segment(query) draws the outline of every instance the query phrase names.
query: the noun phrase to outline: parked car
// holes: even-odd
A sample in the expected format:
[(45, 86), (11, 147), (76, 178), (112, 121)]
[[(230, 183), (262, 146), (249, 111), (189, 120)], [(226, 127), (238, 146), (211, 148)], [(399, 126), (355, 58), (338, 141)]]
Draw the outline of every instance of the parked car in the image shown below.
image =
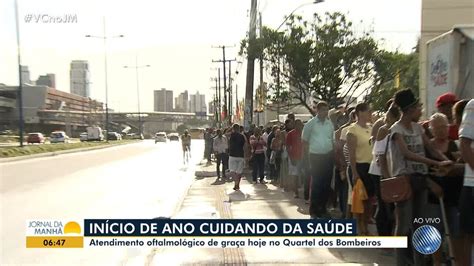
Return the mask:
[(43, 134), (41, 133), (29, 133), (27, 138), (27, 142), (28, 144), (33, 143), (38, 143), (40, 144), (45, 143), (45, 138)]
[(168, 139), (171, 141), (179, 141), (179, 134), (177, 133), (171, 133), (169, 134), (168, 135)]
[(81, 142), (89, 140), (88, 139), (88, 133), (86, 132), (82, 132), (80, 135), (80, 140)]
[(55, 131), (51, 133), (50, 138), (50, 142), (53, 143), (67, 143), (69, 142), (69, 138), (64, 131)]
[(120, 134), (116, 132), (109, 132), (107, 133), (108, 139), (109, 140), (121, 140), (122, 138)]
[(144, 138), (143, 134), (129, 133), (127, 135), (126, 133), (126, 138), (129, 139), (139, 139), (143, 140)]
[(159, 132), (155, 134), (155, 145), (158, 142), (166, 142), (167, 140), (167, 136), (165, 132)]
[(4, 131), (0, 131), (0, 135), (13, 135), (13, 131), (9, 130), (2, 130)]
[(88, 139), (90, 141), (100, 141), (104, 140), (104, 137), (102, 129), (99, 127), (95, 127), (96, 126), (92, 127), (87, 127)]

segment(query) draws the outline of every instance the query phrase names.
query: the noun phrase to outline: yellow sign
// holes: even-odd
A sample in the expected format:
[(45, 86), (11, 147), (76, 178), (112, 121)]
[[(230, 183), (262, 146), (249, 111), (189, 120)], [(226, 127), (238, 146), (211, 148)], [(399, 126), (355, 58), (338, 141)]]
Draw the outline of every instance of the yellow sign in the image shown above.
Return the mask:
[(26, 247), (29, 248), (83, 248), (83, 236), (73, 236), (75, 237), (67, 236), (28, 236), (26, 239)]

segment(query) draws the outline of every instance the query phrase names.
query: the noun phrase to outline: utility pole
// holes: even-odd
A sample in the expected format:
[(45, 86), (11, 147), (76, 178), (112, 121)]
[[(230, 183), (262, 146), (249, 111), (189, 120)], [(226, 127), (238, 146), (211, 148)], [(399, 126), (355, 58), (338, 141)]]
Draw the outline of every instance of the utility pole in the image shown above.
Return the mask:
[(281, 69), (280, 68), (280, 56), (278, 59), (278, 64), (277, 81), (277, 121), (280, 122), (279, 116), (280, 114), (280, 101), (281, 103), (280, 94), (280, 86), (281, 88), (280, 73)]
[[(228, 119), (229, 115), (229, 110), (231, 111), (229, 103), (227, 101), (227, 97), (226, 93), (230, 93), (229, 92), (227, 85), (226, 68), (226, 62), (236, 61), (236, 59), (228, 60), (226, 60), (225, 55), (225, 48), (230, 47), (235, 47), (233, 46), (227, 46), (221, 45), (223, 46), (212, 47), (215, 48), (221, 48), (223, 53), (223, 59), (221, 60), (212, 60), (212, 62), (216, 63), (216, 62), (220, 63), (222, 62), (223, 63), (223, 67), (224, 91), (224, 111), (225, 119), (230, 123), (231, 120)], [(230, 86), (230, 79), (229, 81), (229, 88)], [(230, 95), (228, 99), (231, 99)]]
[(19, 84), (17, 94), (18, 109), (19, 117), (18, 123), (20, 147), (24, 146), (23, 142), (24, 136), (24, 120), (23, 109), (22, 88), (23, 90), (22, 83), (23, 85), (22, 76), (21, 61), (20, 30), (19, 21), (18, 8), (18, 4), (16, 0), (15, 1), (15, 18), (16, 26), (17, 48), (17, 58), (18, 62), (19, 80)]
[(104, 16), (103, 18), (103, 36), (99, 36), (87, 35), (84, 37), (91, 37), (96, 38), (103, 39), (104, 51), (104, 57), (105, 89), (105, 126), (107, 134), (106, 134), (105, 138), (108, 143), (109, 123), (109, 118), (108, 97), (108, 92), (107, 63), (107, 39), (114, 38), (121, 38), (125, 36), (123, 35), (111, 36), (107, 36), (106, 33), (106, 20)]
[(152, 67), (149, 65), (138, 65), (138, 55), (136, 55), (135, 58), (135, 65), (133, 66), (124, 66), (124, 68), (135, 69), (136, 80), (137, 98), (138, 118), (138, 123), (139, 135), (141, 136), (143, 133), (143, 122), (141, 116), (140, 102), (139, 83), (139, 76), (138, 69), (141, 68), (145, 68)]
[[(259, 98), (263, 97), (263, 69), (264, 71), (263, 62), (263, 52), (260, 56), (259, 61), (260, 71), (259, 75), (260, 79), (259, 94), (258, 93), (259, 97), (257, 104), (257, 107), (262, 107), (262, 110), (258, 109), (257, 112), (257, 126), (261, 125), (260, 124), (260, 115), (262, 111), (263, 113), (263, 106), (260, 106), (260, 102), (258, 102), (262, 100)], [(262, 36), (262, 14), (263, 13), (259, 12), (259, 34), (261, 38)]]
[(216, 89), (215, 96), (215, 107), (214, 105), (216, 117), (215, 118), (217, 125), (219, 124), (219, 108), (220, 104), (219, 103), (219, 92), (218, 81), (216, 77), (215, 81), (216, 81), (215, 91)]
[[(240, 115), (241, 110), (239, 108), (238, 91), (238, 87), (236, 83), (235, 98), (237, 99), (235, 100), (236, 106), (236, 110), (239, 110), (239, 117)], [(237, 118), (240, 120), (240, 117)]]
[[(219, 96), (219, 101), (220, 117), (222, 114), (222, 112), (226, 112), (225, 107), (226, 95), (224, 91), (224, 105), (222, 105), (221, 96), (221, 85), (220, 72), (220, 68), (218, 68), (218, 78)], [(222, 116), (220, 119), (222, 126)], [(224, 118), (225, 120), (225, 117)]]
[(233, 94), (232, 89), (232, 74), (231, 76), (232, 61), (235, 61), (235, 59), (233, 60), (227, 60), (229, 63), (229, 86), (228, 90), (229, 98), (229, 111), (230, 109), (229, 116), (229, 121), (231, 124), (232, 120), (233, 104), (232, 98)]
[[(247, 64), (246, 90), (245, 99), (244, 124), (245, 131), (249, 129), (253, 119), (253, 92), (255, 57), (252, 53), (248, 53)], [(251, 0), (250, 20), (249, 29), (249, 39), (248, 50), (252, 50), (256, 40), (256, 29), (257, 7), (257, 0)]]

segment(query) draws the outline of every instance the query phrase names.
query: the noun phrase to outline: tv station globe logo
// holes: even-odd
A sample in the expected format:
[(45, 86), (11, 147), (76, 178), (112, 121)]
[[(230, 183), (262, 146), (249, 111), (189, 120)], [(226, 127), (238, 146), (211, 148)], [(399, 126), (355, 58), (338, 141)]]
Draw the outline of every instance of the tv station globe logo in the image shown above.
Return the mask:
[(429, 225), (424, 225), (415, 230), (413, 236), (412, 243), (416, 250), (420, 253), (425, 255), (429, 255), (435, 253), (440, 247), (442, 242), (442, 238), (440, 233), (438, 229), (433, 226)]

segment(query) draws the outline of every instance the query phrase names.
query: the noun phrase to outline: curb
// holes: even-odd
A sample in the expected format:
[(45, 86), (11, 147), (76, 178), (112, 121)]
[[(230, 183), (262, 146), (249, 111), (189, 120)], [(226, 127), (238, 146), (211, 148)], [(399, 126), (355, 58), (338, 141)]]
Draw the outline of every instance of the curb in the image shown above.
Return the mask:
[(32, 159), (40, 158), (45, 157), (49, 157), (66, 154), (75, 153), (86, 151), (98, 150), (108, 148), (120, 146), (125, 145), (134, 144), (138, 143), (138, 141), (136, 142), (122, 143), (96, 146), (97, 147), (81, 148), (71, 149), (53, 152), (49, 152), (41, 153), (30, 155), (25, 155), (8, 158), (4, 158), (0, 159), (0, 163), (4, 163), (18, 161)]
[[(181, 195), (182, 195), (179, 199), (174, 210), (173, 211), (172, 215), (170, 218), (177, 215), (182, 207), (185, 199), (188, 194), (190, 189), (195, 182), (195, 176), (194, 176), (193, 177), (191, 181), (186, 184), (184, 191)], [(160, 248), (152, 248), (145, 257), (144, 266), (148, 266), (152, 265), (153, 260), (156, 254), (160, 253), (163, 250)], [(197, 166), (193, 174), (195, 175), (195, 172), (203, 169), (203, 166), (199, 164), (195, 165)], [(128, 265), (127, 263), (124, 265)]]

